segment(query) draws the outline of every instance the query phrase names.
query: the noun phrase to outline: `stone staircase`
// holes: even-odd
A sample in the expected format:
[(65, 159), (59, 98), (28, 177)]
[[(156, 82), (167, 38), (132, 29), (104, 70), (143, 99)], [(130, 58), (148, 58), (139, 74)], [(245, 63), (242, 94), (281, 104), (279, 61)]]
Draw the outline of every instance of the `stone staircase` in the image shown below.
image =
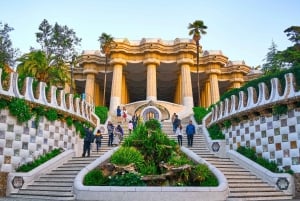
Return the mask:
[[(248, 200), (291, 200), (293, 195), (286, 195), (286, 194), (265, 182), (247, 170), (243, 168), (228, 158), (221, 158), (215, 155), (208, 148), (203, 134), (198, 132), (194, 137), (193, 143), (193, 147), (188, 148), (213, 165), (221, 171), (225, 176), (228, 182), (230, 192), (227, 201), (233, 201), (237, 200), (241, 201)], [(177, 137), (173, 134), (172, 129), (172, 124), (169, 122), (165, 122), (161, 125), (165, 133), (166, 133), (177, 142)], [(188, 123), (189, 119), (182, 119), (183, 133), (184, 134), (183, 141), (183, 146), (187, 147), (187, 138), (185, 134), (185, 128)]]

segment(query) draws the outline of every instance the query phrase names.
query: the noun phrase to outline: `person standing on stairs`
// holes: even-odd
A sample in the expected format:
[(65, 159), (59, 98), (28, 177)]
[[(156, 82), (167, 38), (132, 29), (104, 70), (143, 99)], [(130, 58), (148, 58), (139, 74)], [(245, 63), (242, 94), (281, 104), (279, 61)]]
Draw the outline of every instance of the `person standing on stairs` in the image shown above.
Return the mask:
[(190, 119), (189, 123), (186, 128), (186, 132), (188, 141), (188, 147), (192, 147), (193, 145), (193, 137), (195, 133), (196, 129), (195, 131), (195, 126), (193, 124), (191, 120)]
[(82, 157), (86, 157), (85, 156), (87, 152), (87, 157), (90, 157), (90, 146), (91, 144), (94, 140), (93, 130), (91, 126), (88, 130), (88, 128), (84, 128), (85, 130), (84, 144), (83, 148), (83, 152)]
[(108, 121), (107, 127), (108, 133), (108, 138), (109, 136), (108, 142), (108, 146), (112, 146), (112, 144), (114, 136), (114, 127), (111, 121)]
[(101, 148), (101, 142), (103, 137), (101, 131), (99, 130), (97, 130), (97, 132), (95, 136), (95, 141), (96, 139), (95, 144), (96, 142), (97, 151), (98, 153), (100, 146)]
[(178, 115), (175, 115), (175, 118), (173, 122), (173, 131), (175, 135), (176, 133), (177, 126), (178, 128), (181, 124), (181, 121), (178, 117)]
[(182, 130), (182, 125), (179, 125), (176, 130), (176, 134), (179, 146), (182, 146), (182, 137), (183, 139)]
[(120, 123), (122, 122), (122, 112), (120, 106), (118, 106), (117, 109), (116, 114), (117, 112), (117, 122)]

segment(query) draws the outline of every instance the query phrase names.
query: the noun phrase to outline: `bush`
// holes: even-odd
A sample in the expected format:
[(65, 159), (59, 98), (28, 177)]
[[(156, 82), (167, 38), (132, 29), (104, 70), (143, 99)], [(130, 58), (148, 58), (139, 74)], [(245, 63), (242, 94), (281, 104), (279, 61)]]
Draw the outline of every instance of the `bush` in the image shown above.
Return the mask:
[(208, 129), (209, 134), (212, 140), (213, 138), (213, 140), (220, 139), (225, 139), (225, 135), (222, 132), (219, 126), (220, 125), (215, 124), (211, 126)]
[(194, 114), (195, 119), (198, 124), (202, 124), (202, 121), (203, 119), (210, 111), (203, 107), (195, 107), (193, 108)]
[(109, 185), (112, 186), (145, 186), (145, 183), (142, 181), (140, 176), (136, 174), (130, 173), (125, 173), (127, 174), (120, 175), (116, 175), (111, 178), (109, 182)]
[(16, 172), (28, 172), (44, 163), (53, 158), (61, 153), (62, 153), (62, 149), (53, 149), (52, 151), (40, 156), (35, 160), (29, 163), (25, 164), (21, 166), (16, 169)]
[(95, 107), (95, 113), (100, 119), (100, 123), (103, 124), (106, 122), (108, 115), (108, 108), (106, 107), (99, 106)]
[(8, 107), (11, 114), (16, 117), (18, 121), (22, 123), (23, 122), (30, 120), (32, 117), (31, 109), (30, 108), (26, 103), (24, 99), (14, 98), (11, 101), (11, 102)]
[(144, 159), (141, 153), (136, 149), (132, 147), (122, 147), (114, 153), (111, 157), (110, 162), (115, 164), (118, 165), (128, 165), (134, 162), (138, 170), (139, 169), (140, 169), (144, 162)]
[(83, 184), (87, 186), (99, 186), (106, 185), (108, 183), (109, 179), (103, 175), (101, 170), (95, 169), (89, 172), (89, 173), (85, 175), (84, 179)]
[(145, 122), (145, 124), (146, 128), (152, 130), (161, 130), (161, 126), (160, 122), (156, 119), (151, 119)]
[(54, 109), (49, 109), (46, 113), (45, 115), (48, 120), (50, 121), (54, 121), (58, 119), (58, 114), (56, 110)]

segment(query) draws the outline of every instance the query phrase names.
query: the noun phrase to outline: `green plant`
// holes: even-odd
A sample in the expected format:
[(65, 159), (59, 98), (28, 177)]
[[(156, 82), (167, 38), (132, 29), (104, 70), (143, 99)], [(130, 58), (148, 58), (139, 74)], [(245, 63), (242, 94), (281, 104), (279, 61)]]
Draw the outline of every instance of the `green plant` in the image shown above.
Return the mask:
[(91, 171), (85, 175), (83, 182), (84, 185), (89, 186), (102, 186), (107, 184), (109, 180), (107, 176), (106, 178), (102, 173), (102, 171), (98, 169), (95, 169)]
[(4, 99), (0, 99), (0, 109), (2, 109), (6, 108), (9, 104), (9, 102), (8, 101)]
[(203, 107), (194, 107), (193, 110), (195, 119), (198, 124), (202, 124), (202, 121), (205, 116), (210, 112), (209, 110)]
[(128, 165), (134, 162), (138, 170), (139, 169), (140, 169), (144, 162), (144, 159), (142, 155), (136, 148), (132, 147), (122, 147), (114, 153), (111, 157), (110, 162), (119, 165)]
[(68, 127), (72, 126), (73, 122), (73, 119), (71, 117), (67, 117), (66, 120), (67, 126), (70, 126)]
[(222, 132), (219, 126), (220, 125), (215, 124), (211, 126), (208, 128), (208, 130), (209, 134), (211, 138), (211, 139), (215, 140), (216, 139), (225, 139), (225, 136)]
[(24, 122), (30, 120), (32, 117), (31, 109), (30, 108), (26, 103), (24, 99), (14, 98), (13, 97), (8, 107), (11, 114), (16, 117), (19, 122)]
[(35, 160), (33, 161), (28, 163), (21, 166), (16, 169), (17, 172), (28, 172), (44, 163), (53, 158), (59, 154), (62, 153), (63, 150), (58, 148), (57, 149), (53, 149), (52, 151), (40, 156)]
[(254, 161), (256, 161), (257, 158), (256, 153), (254, 149), (247, 147), (241, 146), (237, 148), (237, 152)]
[(192, 164), (194, 163), (185, 155), (180, 153), (178, 154), (173, 154), (170, 158), (168, 162), (168, 163), (176, 166), (177, 167), (187, 164), (193, 165)]
[(147, 129), (155, 130), (159, 130), (161, 129), (161, 125), (159, 121), (156, 119), (151, 119), (147, 121), (146, 120), (145, 125)]
[(58, 114), (56, 110), (54, 109), (48, 109), (48, 110), (45, 114), (46, 118), (50, 121), (54, 121), (58, 119)]
[(223, 123), (224, 127), (227, 128), (228, 128), (232, 125), (230, 120), (225, 120)]
[(141, 165), (140, 170), (139, 170), (141, 175), (154, 175), (158, 174), (158, 168), (154, 162), (152, 161), (148, 161)]
[(275, 105), (272, 107), (273, 115), (280, 115), (287, 114), (288, 110), (288, 109), (287, 105), (279, 104), (280, 105)]
[(116, 175), (112, 176), (109, 182), (109, 185), (112, 186), (145, 186), (145, 183), (142, 181), (140, 176), (136, 174), (132, 173), (125, 173), (127, 174), (120, 175)]
[(100, 119), (100, 123), (103, 124), (106, 122), (108, 115), (108, 108), (106, 107), (101, 106), (97, 106), (96, 108), (95, 106), (95, 113)]

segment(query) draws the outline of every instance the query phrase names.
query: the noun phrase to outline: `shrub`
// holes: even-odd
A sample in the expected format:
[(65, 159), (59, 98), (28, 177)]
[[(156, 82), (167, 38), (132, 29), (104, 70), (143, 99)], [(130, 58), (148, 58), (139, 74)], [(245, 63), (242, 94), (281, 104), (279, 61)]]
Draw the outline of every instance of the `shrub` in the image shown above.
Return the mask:
[(108, 108), (106, 107), (99, 106), (95, 107), (95, 113), (100, 119), (100, 123), (103, 124), (106, 122), (108, 115)]
[(154, 175), (158, 174), (158, 169), (156, 165), (153, 161), (148, 161), (141, 165), (140, 170), (139, 170), (141, 175)]
[(279, 104), (281, 105), (274, 105), (272, 108), (273, 114), (276, 115), (280, 115), (287, 114), (288, 110), (288, 109), (287, 105), (283, 105)]
[(193, 165), (192, 164), (194, 163), (188, 158), (187, 157), (187, 156), (180, 153), (181, 154), (173, 154), (170, 158), (168, 162), (168, 163), (176, 166), (177, 167), (187, 164)]
[(208, 128), (208, 130), (209, 134), (211, 138), (211, 139), (215, 140), (216, 139), (225, 139), (225, 136), (222, 132), (219, 126), (220, 125), (215, 124), (211, 126)]
[(103, 175), (101, 170), (95, 169), (89, 172), (89, 173), (85, 175), (84, 179), (83, 184), (89, 186), (99, 186), (106, 185), (108, 183), (109, 179)]
[(66, 120), (67, 126), (70, 126), (68, 127), (72, 126), (73, 122), (73, 119), (71, 117), (67, 117)]
[(54, 109), (49, 109), (46, 113), (45, 115), (48, 120), (50, 121), (54, 121), (58, 119), (58, 114), (56, 110)]
[(40, 157), (33, 161), (28, 163), (21, 166), (16, 169), (17, 172), (28, 172), (42, 164), (53, 158), (59, 154), (62, 153), (62, 149), (56, 148), (58, 149), (53, 149), (52, 151), (47, 153), (44, 155), (38, 156)]
[(111, 157), (110, 162), (119, 165), (128, 165), (132, 163), (135, 163), (137, 169), (140, 169), (144, 162), (144, 159), (141, 153), (136, 149), (132, 147), (122, 147), (114, 153)]
[(30, 120), (32, 117), (31, 110), (29, 106), (26, 103), (24, 99), (14, 98), (11, 101), (11, 102), (8, 107), (11, 114), (16, 117), (18, 121), (22, 123), (23, 122)]
[(151, 119), (145, 122), (145, 124), (146, 128), (152, 130), (159, 130), (161, 129), (161, 125), (159, 121), (156, 119)]
[(202, 124), (202, 121), (203, 119), (210, 111), (203, 107), (195, 107), (193, 108), (194, 114), (195, 119), (198, 124)]
[(140, 176), (136, 174), (130, 173), (125, 173), (127, 174), (120, 175), (116, 175), (111, 178), (109, 182), (109, 185), (112, 186), (145, 186), (145, 183), (142, 181)]

